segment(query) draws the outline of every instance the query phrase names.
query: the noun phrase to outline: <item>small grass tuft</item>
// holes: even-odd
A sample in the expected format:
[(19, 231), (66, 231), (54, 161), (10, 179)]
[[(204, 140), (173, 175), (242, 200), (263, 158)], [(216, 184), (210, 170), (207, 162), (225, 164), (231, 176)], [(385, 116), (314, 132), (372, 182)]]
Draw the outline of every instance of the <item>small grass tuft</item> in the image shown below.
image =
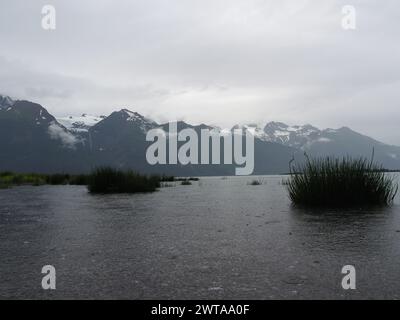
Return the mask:
[(258, 179), (259, 180), (256, 179), (252, 180), (253, 181), (247, 183), (248, 185), (255, 186), (262, 185), (263, 183), (263, 181)]

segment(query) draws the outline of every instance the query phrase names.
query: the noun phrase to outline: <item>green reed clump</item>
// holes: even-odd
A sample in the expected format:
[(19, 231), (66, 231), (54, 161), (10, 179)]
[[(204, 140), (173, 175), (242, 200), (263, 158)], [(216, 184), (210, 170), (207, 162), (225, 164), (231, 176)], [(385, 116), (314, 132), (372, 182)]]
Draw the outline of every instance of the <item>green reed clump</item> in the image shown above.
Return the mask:
[(156, 176), (151, 176), (141, 175), (133, 171), (124, 171), (108, 167), (96, 168), (89, 176), (88, 187), (89, 192), (94, 193), (127, 193), (148, 192), (152, 192), (160, 187), (160, 177)]
[(364, 158), (359, 158), (355, 159), (347, 157), (341, 159), (328, 157), (311, 159), (307, 157), (306, 163), (300, 165), (291, 167), (291, 175), (286, 185), (290, 198), (294, 204), (309, 206), (320, 206), (339, 207), (373, 205), (390, 205), (393, 201), (398, 189), (397, 183), (395, 183), (394, 178), (384, 173), (381, 166), (374, 164), (372, 160), (368, 160)]

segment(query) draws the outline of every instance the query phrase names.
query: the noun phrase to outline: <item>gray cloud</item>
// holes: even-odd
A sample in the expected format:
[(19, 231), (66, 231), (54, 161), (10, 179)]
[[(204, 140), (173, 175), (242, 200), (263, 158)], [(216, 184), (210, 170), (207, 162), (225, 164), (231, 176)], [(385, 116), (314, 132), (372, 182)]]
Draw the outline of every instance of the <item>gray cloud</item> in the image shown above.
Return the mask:
[[(400, 30), (400, 4), (396, 0), (376, 1), (292, 0), (275, 1), (261, 0), (161, 0), (133, 1), (129, 0), (43, 1), (3, 0), (0, 5), (0, 92), (36, 101), (44, 105), (54, 114), (62, 116), (81, 113), (107, 114), (117, 108), (128, 107), (158, 120), (184, 119), (194, 123), (206, 122), (227, 127), (239, 122), (264, 122), (275, 120), (293, 123), (311, 123), (321, 127), (348, 126), (389, 143), (400, 144), (400, 133), (397, 129), (399, 118), (400, 45), (398, 41)], [(45, 31), (40, 27), (41, 7), (45, 4), (54, 4), (57, 11), (57, 30)], [(344, 31), (341, 27), (341, 7), (348, 4), (355, 6), (357, 14), (357, 31)]]
[(74, 135), (67, 131), (56, 123), (51, 123), (48, 128), (48, 132), (51, 138), (55, 140), (59, 140), (62, 142), (63, 146), (69, 148), (74, 149), (76, 144), (79, 142), (77, 138)]

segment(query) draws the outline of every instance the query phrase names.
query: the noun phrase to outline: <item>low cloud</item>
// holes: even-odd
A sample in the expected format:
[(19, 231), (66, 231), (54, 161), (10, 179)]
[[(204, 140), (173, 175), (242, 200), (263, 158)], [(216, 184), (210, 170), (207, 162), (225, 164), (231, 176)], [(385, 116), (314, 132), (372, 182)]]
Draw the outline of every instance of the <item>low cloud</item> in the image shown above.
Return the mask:
[(79, 141), (79, 139), (77, 138), (71, 133), (67, 131), (57, 123), (54, 122), (49, 125), (48, 132), (51, 138), (52, 139), (61, 141), (64, 147), (74, 149)]

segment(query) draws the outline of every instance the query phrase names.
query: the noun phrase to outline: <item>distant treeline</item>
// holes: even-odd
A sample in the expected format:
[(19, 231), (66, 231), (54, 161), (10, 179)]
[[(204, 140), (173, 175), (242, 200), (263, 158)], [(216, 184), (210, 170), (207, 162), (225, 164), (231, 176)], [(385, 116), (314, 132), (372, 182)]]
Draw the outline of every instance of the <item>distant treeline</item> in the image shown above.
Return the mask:
[(87, 185), (89, 175), (82, 174), (78, 175), (64, 174), (49, 174), (27, 173), (0, 172), (0, 187), (7, 187), (23, 185), (31, 185), (35, 186), (44, 185)]
[(51, 185), (86, 185), (90, 193), (125, 193), (148, 192), (154, 191), (161, 186), (161, 182), (169, 182), (182, 181), (182, 183), (186, 183), (190, 181), (198, 181), (200, 178), (175, 178), (174, 176), (160, 175), (143, 175), (134, 171), (125, 171), (109, 167), (102, 167), (93, 170), (90, 174), (80, 174), (76, 175), (63, 173), (51, 174), (1, 172), (0, 173), (0, 188), (8, 188), (13, 186), (32, 185), (30, 186)]

